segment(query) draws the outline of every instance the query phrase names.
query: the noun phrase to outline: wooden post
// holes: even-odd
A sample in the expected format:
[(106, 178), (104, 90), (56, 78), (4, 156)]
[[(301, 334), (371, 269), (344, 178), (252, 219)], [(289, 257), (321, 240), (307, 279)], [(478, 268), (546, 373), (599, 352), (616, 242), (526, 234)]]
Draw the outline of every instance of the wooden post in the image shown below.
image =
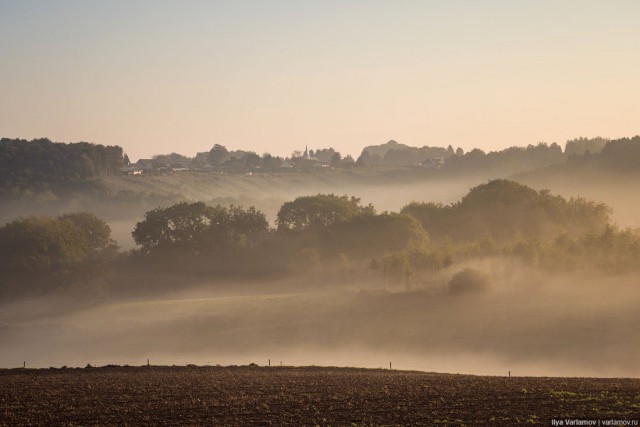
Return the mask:
[(268, 366), (270, 367), (271, 366), (270, 359), (268, 361)]
[(23, 369), (27, 368), (26, 367), (26, 361), (23, 361)]
[(150, 362), (148, 358), (147, 360), (147, 367), (151, 366), (150, 365)]
[(510, 377), (511, 377), (511, 373), (509, 370), (508, 375)]
[(390, 360), (389, 365), (389, 369), (392, 370), (392, 363)]

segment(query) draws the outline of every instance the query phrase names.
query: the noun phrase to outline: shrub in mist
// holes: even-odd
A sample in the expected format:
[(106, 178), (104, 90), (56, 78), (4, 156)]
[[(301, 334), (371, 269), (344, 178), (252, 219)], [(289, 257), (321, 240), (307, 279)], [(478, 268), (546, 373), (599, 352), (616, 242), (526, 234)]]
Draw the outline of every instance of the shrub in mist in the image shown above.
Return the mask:
[(466, 268), (461, 271), (453, 275), (453, 276), (449, 283), (449, 291), (453, 294), (464, 294), (485, 292), (489, 289), (491, 282), (489, 275), (479, 270), (471, 268)]

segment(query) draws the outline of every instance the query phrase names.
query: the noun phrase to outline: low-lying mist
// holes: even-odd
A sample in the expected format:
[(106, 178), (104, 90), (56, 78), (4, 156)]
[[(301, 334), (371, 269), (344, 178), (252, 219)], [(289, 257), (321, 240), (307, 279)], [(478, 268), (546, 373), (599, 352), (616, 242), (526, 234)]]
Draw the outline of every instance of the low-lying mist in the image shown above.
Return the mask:
[[(307, 264), (298, 265), (292, 278), (270, 277), (242, 284), (237, 278), (227, 283), (214, 273), (195, 286), (177, 271), (174, 279), (151, 262), (138, 259), (139, 266), (122, 287), (132, 290), (114, 295), (103, 283), (113, 277), (100, 278), (96, 283), (36, 298), (0, 302), (0, 367), (50, 367), (119, 364), (142, 365), (149, 359), (152, 364), (248, 364), (321, 365), (385, 367), (431, 371), (497, 375), (596, 376), (640, 376), (640, 345), (634, 328), (640, 321), (638, 309), (640, 274), (593, 268), (588, 274), (580, 263), (560, 273), (519, 262), (517, 257), (459, 257), (452, 266), (435, 271), (427, 281), (428, 269), (416, 273), (411, 287), (384, 285), (380, 266), (374, 280), (334, 280), (316, 275), (311, 254)], [(311, 182), (307, 177), (293, 177), (283, 184), (260, 177), (241, 177), (220, 185), (227, 193), (206, 186), (189, 188), (189, 200), (203, 200), (210, 204), (254, 206), (265, 213), (272, 227), (281, 204), (298, 196), (321, 193), (349, 194), (375, 206), (377, 212), (399, 210), (414, 199), (448, 204), (458, 202), (477, 181), (473, 178), (414, 182)], [(607, 185), (586, 187), (569, 181), (548, 182), (537, 176), (522, 180), (537, 188), (549, 188), (567, 196), (588, 196), (611, 203), (614, 217), (623, 226), (637, 226), (638, 186), (631, 181), (609, 191)], [(113, 237), (124, 251), (134, 247), (131, 231), (144, 215), (144, 209), (129, 209), (125, 203), (107, 218)], [(468, 266), (485, 273), (489, 279), (488, 288), (460, 294), (450, 291), (450, 278)], [(575, 243), (564, 252), (570, 262)], [(352, 264), (369, 260), (343, 257)], [(330, 240), (318, 250), (332, 248)], [(343, 253), (334, 253), (338, 263)], [(376, 256), (381, 266), (385, 258)], [(176, 184), (176, 192), (185, 190)]]
[(411, 291), (398, 288), (385, 289), (380, 285), (340, 286), (327, 283), (313, 292), (304, 282), (273, 283), (263, 291), (254, 284), (209, 287), (205, 284), (161, 298), (113, 301), (74, 310), (64, 298), (33, 299), (3, 306), (0, 311), (0, 367), (19, 367), (25, 360), (28, 367), (73, 366), (116, 364), (143, 365), (148, 358), (152, 364), (256, 364), (314, 365), (385, 367), (431, 371), (500, 375), (584, 376), (639, 376), (640, 343), (635, 339), (635, 325), (639, 324), (637, 275), (621, 277), (587, 277), (576, 273), (553, 276), (501, 259), (485, 259), (472, 265), (490, 276), (489, 288), (482, 291), (459, 294), (450, 292), (449, 280), (461, 267), (441, 272), (430, 283), (416, 284)]

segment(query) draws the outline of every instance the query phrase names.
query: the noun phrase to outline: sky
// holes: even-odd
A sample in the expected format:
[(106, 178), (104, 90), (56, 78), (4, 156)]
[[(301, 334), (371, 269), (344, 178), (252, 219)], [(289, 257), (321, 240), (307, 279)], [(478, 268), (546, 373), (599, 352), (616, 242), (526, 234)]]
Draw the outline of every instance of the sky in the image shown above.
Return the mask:
[(200, 1), (129, 0), (125, 1), (45, 0), (0, 0), (0, 137), (32, 139), (42, 137), (65, 142), (83, 141), (122, 146), (132, 160), (173, 152), (192, 156), (219, 143), (227, 147), (286, 156), (299, 149), (332, 147), (356, 158), (364, 146), (381, 144), (391, 139), (413, 146), (455, 146), (468, 150), (477, 146), (487, 151), (542, 142), (560, 142), (580, 136), (616, 138), (640, 134), (640, 1), (542, 0), (446, 0), (269, 0)]

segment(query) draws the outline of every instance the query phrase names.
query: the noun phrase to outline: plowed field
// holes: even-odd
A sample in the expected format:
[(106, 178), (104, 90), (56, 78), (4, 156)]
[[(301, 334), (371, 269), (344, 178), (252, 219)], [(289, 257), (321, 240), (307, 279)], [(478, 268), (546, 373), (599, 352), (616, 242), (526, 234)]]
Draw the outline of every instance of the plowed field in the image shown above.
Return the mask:
[(113, 367), (78, 369), (23, 370), (0, 370), (0, 425), (143, 425), (147, 424), (188, 425), (363, 425), (550, 425), (551, 418), (610, 419), (634, 420), (640, 417), (640, 379), (622, 379), (493, 377), (436, 374), (402, 371), (304, 367)]

